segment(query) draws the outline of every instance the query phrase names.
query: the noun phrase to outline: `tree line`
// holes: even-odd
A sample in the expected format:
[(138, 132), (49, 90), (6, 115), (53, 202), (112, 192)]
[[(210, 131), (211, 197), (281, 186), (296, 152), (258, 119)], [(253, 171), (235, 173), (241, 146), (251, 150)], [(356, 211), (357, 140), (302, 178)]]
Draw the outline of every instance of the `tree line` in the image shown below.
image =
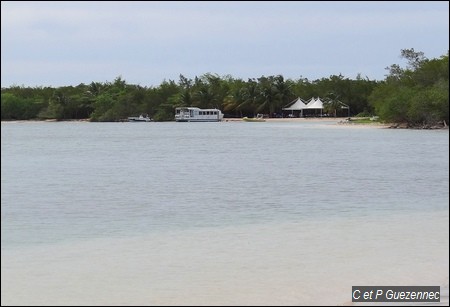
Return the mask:
[[(387, 67), (388, 73), (383, 81), (370, 80), (359, 75), (354, 79), (345, 78), (341, 75), (335, 75), (311, 81), (302, 77), (296, 80), (286, 79), (281, 75), (252, 78), (246, 80), (208, 73), (191, 79), (180, 74), (178, 81), (171, 80), (162, 82), (158, 87), (129, 84), (119, 76), (112, 82), (92, 82), (88, 84), (82, 83), (76, 86), (52, 87), (35, 87), (13, 86), (1, 89), (1, 120), (54, 119), (58, 120), (85, 119), (92, 121), (118, 121), (128, 117), (147, 113), (156, 121), (168, 121), (174, 119), (174, 108), (179, 107), (195, 106), (201, 108), (217, 108), (222, 110), (226, 117), (253, 116), (258, 113), (280, 116), (283, 108), (298, 97), (305, 99), (320, 97), (326, 100), (324, 112), (334, 116), (366, 116), (377, 115), (382, 120), (390, 122), (404, 122), (412, 124), (424, 123), (433, 124), (442, 121), (448, 122), (449, 114), (448, 88), (449, 84), (448, 61), (448, 53), (437, 59), (427, 59), (422, 52), (417, 52), (412, 49), (403, 49), (400, 55), (408, 61), (407, 68), (401, 68), (397, 63)], [(344, 103), (350, 109), (343, 110), (338, 102)]]

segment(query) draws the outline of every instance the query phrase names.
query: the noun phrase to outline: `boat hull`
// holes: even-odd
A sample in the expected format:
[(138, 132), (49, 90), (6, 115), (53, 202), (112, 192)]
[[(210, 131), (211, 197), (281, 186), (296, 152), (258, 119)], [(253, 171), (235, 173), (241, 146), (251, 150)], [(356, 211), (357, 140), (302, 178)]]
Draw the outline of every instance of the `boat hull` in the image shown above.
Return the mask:
[(145, 116), (141, 115), (139, 116), (134, 116), (128, 117), (128, 122), (150, 122), (153, 120), (147, 116), (149, 115)]
[(241, 119), (244, 121), (249, 122), (265, 122), (266, 120), (262, 118), (249, 118), (245, 117)]

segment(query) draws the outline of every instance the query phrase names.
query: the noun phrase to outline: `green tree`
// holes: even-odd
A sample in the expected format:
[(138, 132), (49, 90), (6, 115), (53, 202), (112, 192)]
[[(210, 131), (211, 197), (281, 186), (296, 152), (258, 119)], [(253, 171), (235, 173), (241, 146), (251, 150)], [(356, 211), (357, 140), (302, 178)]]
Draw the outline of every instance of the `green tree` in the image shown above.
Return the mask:
[(377, 114), (382, 119), (386, 121), (399, 122), (404, 122), (413, 125), (432, 125), (444, 121), (448, 122), (449, 111), (448, 86), (449, 77), (448, 70), (448, 53), (439, 59), (427, 60), (422, 52), (415, 52), (414, 49), (404, 49), (401, 53), (408, 61), (408, 65), (404, 69), (395, 64), (388, 68), (390, 72), (385, 81), (376, 87), (369, 98), (370, 102), (374, 107)]

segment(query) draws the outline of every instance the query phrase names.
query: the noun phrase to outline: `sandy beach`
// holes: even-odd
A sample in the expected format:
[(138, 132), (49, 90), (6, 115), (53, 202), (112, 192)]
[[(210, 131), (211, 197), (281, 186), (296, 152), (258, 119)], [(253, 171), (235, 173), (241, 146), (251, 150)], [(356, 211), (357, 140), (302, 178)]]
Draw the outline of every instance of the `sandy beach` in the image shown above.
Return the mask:
[[(391, 128), (392, 124), (381, 123), (377, 122), (369, 123), (361, 123), (349, 121), (348, 122), (347, 117), (334, 118), (334, 117), (310, 117), (306, 118), (265, 118), (265, 122), (274, 123), (318, 123), (335, 124), (335, 127), (343, 127), (366, 128)], [(243, 118), (224, 118), (223, 122), (243, 122)], [(359, 118), (351, 118), (353, 121)]]
[[(321, 117), (323, 118), (315, 117), (310, 117), (308, 118), (265, 118), (266, 123), (267, 122), (335, 122), (337, 123), (345, 120), (347, 118), (339, 118)], [(224, 118), (223, 121), (229, 122), (229, 121), (233, 122), (235, 121), (239, 122), (243, 121), (242, 118)]]

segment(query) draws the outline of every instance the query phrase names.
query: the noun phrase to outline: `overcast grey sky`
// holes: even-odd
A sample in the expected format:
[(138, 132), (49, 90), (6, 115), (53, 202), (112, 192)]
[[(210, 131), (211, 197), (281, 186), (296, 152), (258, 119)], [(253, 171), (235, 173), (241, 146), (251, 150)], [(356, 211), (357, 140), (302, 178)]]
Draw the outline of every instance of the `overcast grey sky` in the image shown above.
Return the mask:
[(352, 2), (240, 2), (159, 2), (155, 1), (131, 2), (45, 2), (1, 1), (1, 86), (21, 85), (28, 86), (63, 86), (112, 81), (120, 75), (127, 83), (145, 86), (158, 86), (165, 80), (179, 80), (180, 73), (189, 78), (208, 73), (245, 79), (279, 74), (295, 80), (301, 77), (314, 80), (340, 74), (353, 80), (359, 74), (372, 80), (383, 80), (388, 71), (384, 69), (392, 64), (406, 65), (400, 57), (400, 50), (412, 48), (424, 52), (427, 58), (438, 58), (449, 51), (449, 1), (373, 2), (356, 1)]

